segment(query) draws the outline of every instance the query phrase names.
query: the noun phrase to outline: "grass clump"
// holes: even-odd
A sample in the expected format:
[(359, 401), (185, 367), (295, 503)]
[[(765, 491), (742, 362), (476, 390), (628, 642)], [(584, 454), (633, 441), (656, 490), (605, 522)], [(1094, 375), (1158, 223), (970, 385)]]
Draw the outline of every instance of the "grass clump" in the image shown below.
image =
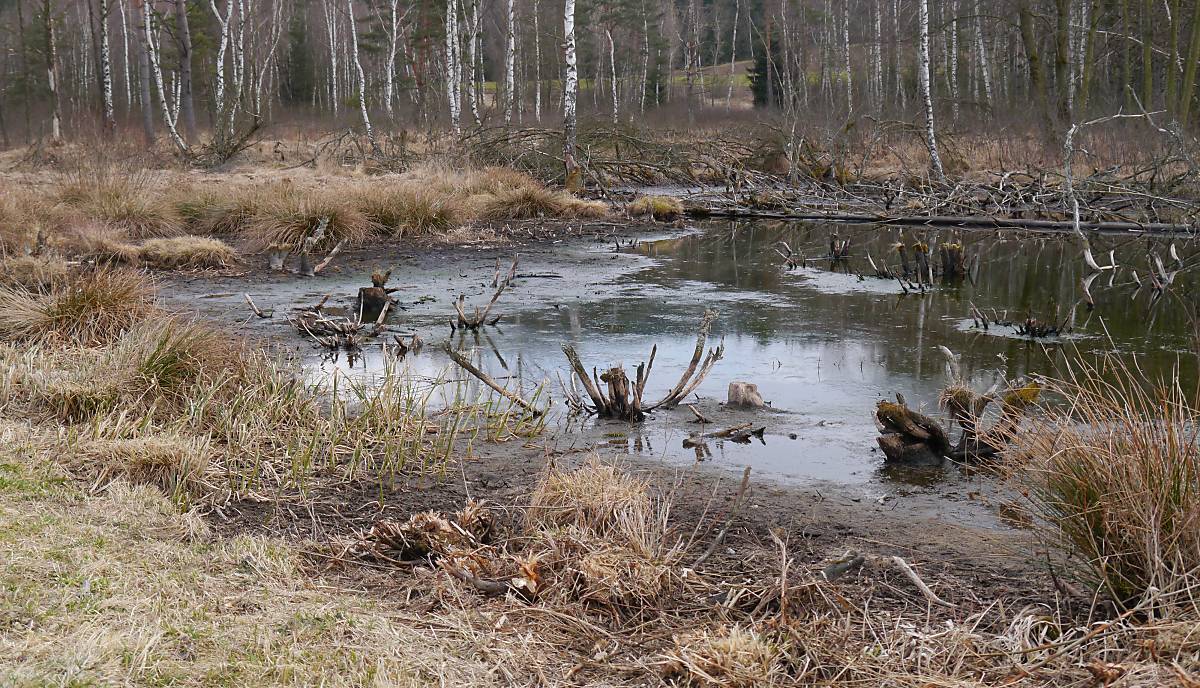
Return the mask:
[(199, 236), (184, 236), (171, 238), (146, 240), (138, 249), (137, 255), (142, 262), (163, 269), (186, 268), (222, 268), (235, 264), (238, 259), (235, 250), (219, 239)]
[(82, 443), (76, 450), (72, 458), (73, 462), (89, 471), (96, 481), (106, 481), (121, 477), (135, 484), (147, 484), (159, 487), (165, 494), (180, 498), (193, 490), (209, 465), (212, 449), (208, 439), (178, 435), (156, 435), (119, 439), (98, 439)]
[(538, 186), (524, 186), (500, 190), (494, 193), (491, 198), (484, 202), (480, 212), (482, 219), (491, 220), (512, 219), (516, 220), (548, 217), (561, 218), (600, 217), (606, 212), (606, 206), (602, 203), (580, 199), (564, 191), (551, 190)]
[(152, 284), (140, 273), (117, 269), (98, 269), (77, 276), (65, 284), (46, 293), (40, 293), (23, 288), (0, 288), (0, 308), (6, 315), (0, 322), (0, 339), (12, 341), (47, 341), (85, 346), (99, 345), (113, 340), (122, 332), (155, 312)]
[(1182, 610), (1194, 616), (1200, 609), (1196, 595), (1200, 582), (1200, 411), (1175, 382), (1151, 383), (1117, 362), (1111, 362), (1102, 368), (1083, 366), (1073, 370), (1067, 380), (1047, 381), (1047, 392), (1066, 403), (1049, 409), (1029, 426), (1007, 432), (1008, 455), (1019, 461), (1019, 477), (1036, 513), (1080, 558), (1079, 576), (1123, 606), (1152, 605), (1166, 613)]
[(58, 202), (83, 221), (94, 221), (123, 232), (132, 239), (141, 239), (178, 236), (184, 232), (184, 221), (176, 208), (144, 175), (110, 172), (93, 175), (79, 174), (61, 183), (56, 194)]
[(316, 246), (316, 250), (327, 250), (343, 241), (352, 246), (362, 245), (375, 232), (376, 226), (354, 205), (353, 201), (334, 191), (314, 190), (285, 193), (264, 200), (242, 233), (242, 237), (251, 249), (259, 251), (281, 246), (297, 249), (306, 237), (315, 231), (322, 219), (328, 220), (324, 238)]
[(779, 648), (754, 630), (736, 626), (714, 632), (706, 630), (689, 633), (676, 638), (676, 646), (665, 654), (664, 676), (691, 686), (704, 686), (728, 688), (750, 688), (772, 684), (786, 678)]
[(427, 235), (448, 230), (460, 222), (466, 214), (460, 211), (454, 197), (447, 196), (411, 183), (404, 183), (396, 185), (374, 184), (360, 191), (356, 201), (366, 218), (380, 228), (384, 234), (396, 238)]
[(55, 285), (65, 282), (70, 274), (69, 266), (63, 260), (49, 256), (16, 256), (0, 259), (0, 288), (16, 288), (40, 293), (52, 290)]
[(682, 216), (684, 209), (682, 201), (675, 197), (656, 195), (638, 197), (628, 205), (628, 211), (631, 216), (638, 217), (644, 217), (648, 216), (660, 221), (672, 221)]

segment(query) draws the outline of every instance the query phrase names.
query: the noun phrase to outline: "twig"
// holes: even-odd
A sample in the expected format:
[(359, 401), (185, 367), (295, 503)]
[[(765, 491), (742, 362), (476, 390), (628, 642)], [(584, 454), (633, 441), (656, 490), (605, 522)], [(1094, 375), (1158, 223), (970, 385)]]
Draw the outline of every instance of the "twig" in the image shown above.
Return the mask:
[(924, 582), (910, 565), (902, 558), (898, 556), (892, 556), (891, 560), (914, 584), (926, 598), (930, 602), (939, 606), (950, 608), (955, 607), (951, 603), (947, 602), (936, 595)]
[(255, 303), (249, 293), (244, 293), (244, 298), (256, 316), (264, 319), (272, 317), (274, 311), (272, 308), (266, 312), (262, 311)]
[(443, 344), (443, 349), (455, 363), (503, 396), (536, 416), (545, 412), (536, 408), (529, 402), (498, 384), (495, 380), (475, 366), (464, 356), (453, 348), (449, 341)]
[(733, 521), (739, 512), (744, 502), (744, 498), (748, 489), (751, 466), (745, 466), (741, 483), (733, 504), (721, 529), (714, 540), (706, 550), (691, 566), (692, 569), (697, 569), (712, 556), (724, 540)]

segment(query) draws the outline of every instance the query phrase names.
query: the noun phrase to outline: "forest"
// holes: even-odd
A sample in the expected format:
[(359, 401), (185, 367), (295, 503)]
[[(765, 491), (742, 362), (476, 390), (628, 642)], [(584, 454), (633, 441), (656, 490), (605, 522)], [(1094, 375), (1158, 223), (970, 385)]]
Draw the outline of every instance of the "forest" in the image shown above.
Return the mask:
[(1135, 688), (1200, 685), (1200, 2), (1175, 0), (0, 0), (0, 620), (0, 686), (384, 686), (1047, 686)]

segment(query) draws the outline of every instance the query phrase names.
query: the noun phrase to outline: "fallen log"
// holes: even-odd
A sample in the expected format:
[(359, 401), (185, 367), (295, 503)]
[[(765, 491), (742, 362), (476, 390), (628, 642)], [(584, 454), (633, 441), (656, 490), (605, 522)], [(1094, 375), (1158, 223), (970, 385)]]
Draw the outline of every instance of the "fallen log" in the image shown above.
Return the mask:
[(495, 380), (475, 366), (464, 356), (453, 348), (449, 341), (443, 344), (443, 349), (451, 360), (485, 384), (507, 399), (536, 416), (541, 415), (545, 410), (538, 409), (532, 404), (499, 384)]
[[(989, 216), (896, 216), (868, 213), (806, 212), (774, 212), (732, 207), (726, 208), (693, 208), (686, 209), (689, 215), (699, 218), (709, 217), (775, 220), (820, 220), (851, 223), (916, 226), (957, 227), (972, 229), (994, 228), (1001, 229), (1034, 229), (1044, 231), (1071, 233), (1075, 230), (1075, 222), (1067, 220), (1046, 220)], [(1103, 233), (1136, 233), (1154, 236), (1194, 236), (1197, 232), (1196, 226), (1185, 224), (1124, 221), (1109, 221), (1087, 222), (1082, 221), (1077, 225), (1080, 229)]]

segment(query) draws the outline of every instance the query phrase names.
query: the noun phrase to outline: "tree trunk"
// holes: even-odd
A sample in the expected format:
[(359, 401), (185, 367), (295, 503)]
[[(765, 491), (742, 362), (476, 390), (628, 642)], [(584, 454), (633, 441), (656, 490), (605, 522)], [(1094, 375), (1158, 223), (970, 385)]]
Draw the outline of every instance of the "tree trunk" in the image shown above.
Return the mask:
[(1152, 48), (1153, 32), (1152, 19), (1153, 5), (1152, 0), (1143, 0), (1143, 9), (1141, 19), (1143, 53), (1142, 57), (1143, 67), (1142, 106), (1148, 110), (1153, 110), (1153, 55)]
[(460, 78), (457, 10), (457, 0), (449, 0), (446, 7), (445, 26), (446, 53), (445, 58), (445, 76), (450, 117), (452, 130), (455, 135), (461, 134), (461, 118), (459, 92), (459, 82)]
[(180, 114), (183, 121), (184, 132), (188, 143), (193, 143), (198, 139), (193, 101), (192, 59), (193, 49), (187, 13), (187, 0), (174, 0), (174, 4), (180, 68), (179, 77), (180, 96), (179, 100)]
[(138, 14), (140, 25), (138, 33), (139, 85), (143, 134), (147, 147), (153, 147), (156, 139), (152, 98), (148, 39), (149, 29), (146, 25), (145, 17), (149, 14), (145, 8), (145, 3), (149, 0), (134, 0), (134, 8), (139, 9)]
[(1192, 22), (1192, 32), (1190, 38), (1182, 91), (1179, 102), (1178, 111), (1179, 115), (1178, 120), (1185, 129), (1189, 123), (1191, 108), (1197, 77), (1197, 69), (1200, 64), (1200, 2), (1195, 2)]
[(542, 97), (542, 92), (543, 86), (541, 72), (540, 31), (539, 26), (539, 4), (538, 0), (533, 0), (533, 30), (534, 52), (534, 79), (535, 83), (534, 104), (535, 121), (541, 123)]
[(51, 140), (58, 141), (62, 139), (60, 91), (58, 81), (56, 33), (53, 9), (50, 0), (43, 0), (44, 41), (46, 46), (45, 57), (45, 63), (47, 78), (47, 86), (51, 111), (50, 116)]
[(989, 58), (984, 37), (982, 19), (979, 8), (979, 1), (975, 0), (974, 9), (975, 18), (974, 23), (976, 43), (976, 48), (978, 53), (979, 65), (984, 91), (985, 105), (990, 109), (993, 102), (993, 90)]
[(154, 36), (153, 25), (149, 3), (143, 0), (143, 20), (147, 50), (147, 56), (152, 77), (157, 89), (157, 93), (165, 123), (172, 141), (181, 152), (187, 153), (187, 144), (179, 134), (176, 125), (176, 120), (171, 111), (170, 105), (166, 97), (165, 86), (160, 64), (158, 51)]
[(576, 158), (576, 112), (578, 88), (578, 73), (576, 49), (575, 18), (575, 0), (564, 0), (564, 54), (565, 72), (563, 98), (564, 122), (564, 146), (565, 186), (571, 192), (577, 191), (581, 185), (581, 175)]
[(516, 45), (515, 38), (516, 34), (514, 0), (506, 0), (506, 30), (504, 52), (505, 50), (505, 100), (504, 107), (505, 125), (511, 125), (516, 102), (515, 91), (515, 69)]
[(367, 86), (365, 74), (360, 60), (356, 18), (354, 12), (352, 0), (346, 0), (346, 6), (351, 34), (351, 55), (357, 73), (358, 101), (361, 118), (368, 141), (373, 151), (378, 153), (378, 146), (376, 142), (368, 111), (366, 95)]
[(931, 160), (931, 172), (938, 180), (942, 180), (945, 176), (936, 141), (933, 103), (931, 94), (930, 71), (930, 49), (928, 0), (918, 0), (919, 41), (918, 60), (918, 77), (920, 92), (925, 112), (925, 137)]
[(613, 124), (616, 125), (619, 121), (619, 104), (618, 99), (617, 76), (615, 61), (615, 46), (611, 29), (606, 27), (606, 34), (610, 58), (610, 83), (612, 103), (611, 118)]
[(1055, 32), (1055, 86), (1058, 91), (1057, 114), (1062, 121), (1070, 121), (1071, 117), (1069, 95), (1069, 53), (1070, 10), (1071, 0), (1055, 0), (1056, 17)]
[(103, 132), (106, 137), (113, 137), (116, 128), (115, 113), (113, 98), (111, 58), (108, 26), (109, 8), (108, 0), (99, 0), (99, 74), (101, 97)]
[(1032, 12), (1029, 5), (1029, 0), (1019, 0), (1018, 7), (1019, 28), (1023, 46), (1029, 66), (1030, 86), (1046, 125), (1049, 127), (1050, 118), (1044, 71), (1034, 32)]

